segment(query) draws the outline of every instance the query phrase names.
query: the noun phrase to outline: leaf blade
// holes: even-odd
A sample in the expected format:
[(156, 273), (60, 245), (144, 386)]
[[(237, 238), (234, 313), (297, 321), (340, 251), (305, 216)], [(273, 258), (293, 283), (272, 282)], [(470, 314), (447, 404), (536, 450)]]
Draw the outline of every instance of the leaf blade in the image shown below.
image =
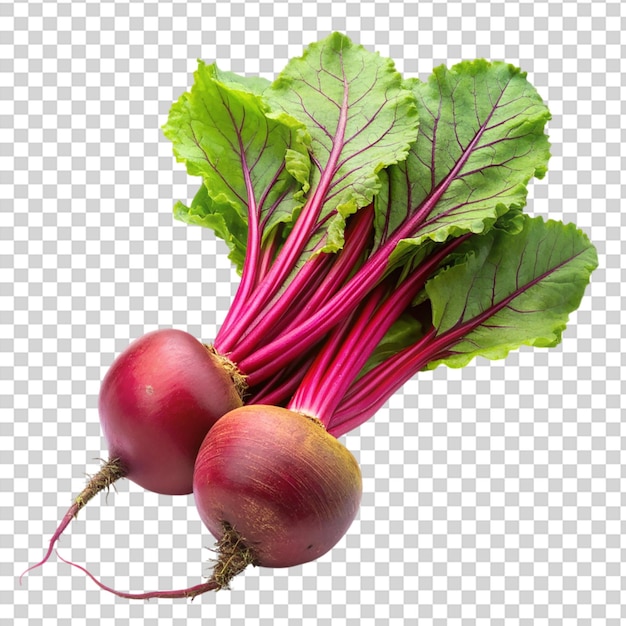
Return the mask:
[(418, 121), (413, 94), (406, 88), (392, 61), (355, 44), (344, 35), (334, 33), (325, 39), (307, 47), (302, 57), (292, 59), (266, 93), (272, 107), (285, 112), (305, 125), (311, 138), (310, 149), (312, 156), (311, 189), (319, 191), (319, 206), (314, 228), (324, 227), (325, 245), (321, 247), (311, 240), (310, 249), (332, 252), (342, 247), (346, 216), (369, 204), (380, 188), (379, 172), (389, 165), (404, 160), (417, 131)]
[(202, 184), (189, 206), (179, 201), (175, 203), (173, 210), (174, 218), (190, 225), (195, 225), (210, 229), (220, 238), (224, 240), (230, 251), (228, 257), (235, 266), (238, 273), (242, 273), (245, 259), (248, 227), (247, 222), (243, 220), (239, 213), (217, 205), (208, 194), (206, 186)]
[(192, 86), (171, 108), (163, 132), (172, 142), (176, 159), (184, 163), (189, 174), (202, 177), (212, 202), (224, 211), (235, 211), (243, 222), (265, 226), (261, 235), (264, 239), (277, 224), (291, 221), (294, 211), (302, 205), (301, 184), (287, 169), (285, 159), (288, 152), (298, 156), (299, 168), (306, 168), (307, 150), (301, 124), (285, 115), (270, 116), (268, 107), (262, 95), (267, 82), (262, 80), (248, 80), (199, 61)]
[(451, 367), (462, 367), (477, 356), (493, 359), (503, 358), (512, 350), (523, 346), (552, 347), (558, 345), (571, 313), (578, 308), (592, 273), (598, 264), (596, 250), (585, 235), (572, 224), (565, 225), (559, 222), (526, 217), (523, 229), (518, 235), (495, 229), (484, 235), (469, 240), (464, 248), (467, 258), (465, 262), (454, 265), (437, 275), (426, 284), (426, 292), (431, 302), (439, 352), (428, 362), (427, 370), (443, 363)]
[(465, 232), (486, 232), (505, 212), (525, 206), (528, 181), (533, 177), (542, 178), (545, 174), (550, 154), (548, 138), (543, 129), (551, 115), (539, 95), (526, 79), (525, 73), (509, 64), (479, 60), (461, 62), (449, 69), (442, 66), (436, 68), (427, 82), (408, 81), (416, 96), (420, 122), (417, 140), (412, 146), (406, 161), (390, 167), (376, 202), (377, 245), (381, 245), (394, 236), (399, 240), (389, 263), (400, 263), (414, 248), (428, 239), (439, 242)]

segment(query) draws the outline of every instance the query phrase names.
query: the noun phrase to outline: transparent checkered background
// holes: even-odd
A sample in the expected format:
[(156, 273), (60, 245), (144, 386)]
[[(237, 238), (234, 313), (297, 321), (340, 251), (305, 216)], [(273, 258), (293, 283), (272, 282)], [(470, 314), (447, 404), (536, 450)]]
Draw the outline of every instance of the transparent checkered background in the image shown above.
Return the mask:
[[(390, 1), (160, 2), (3, 0), (0, 6), (0, 286), (1, 292), (0, 625), (120, 625), (142, 623), (256, 625), (584, 626), (617, 625), (626, 622), (625, 432), (621, 406), (624, 395), (623, 257), (624, 133), (626, 5), (619, 2)], [(210, 341), (226, 312), (237, 285), (223, 245), (202, 229), (173, 222), (172, 202), (192, 198), (197, 185), (174, 160), (160, 129), (171, 103), (190, 85), (197, 58), (217, 60), (224, 69), (273, 77), (304, 45), (337, 29), (395, 61), (400, 71), (425, 78), (435, 65), (478, 57), (506, 60), (524, 68), (551, 108), (552, 172), (532, 187), (530, 202), (533, 213), (579, 223), (599, 248), (601, 265), (559, 348), (548, 351), (521, 350), (502, 362), (477, 361), (459, 372), (442, 368), (411, 381), (374, 419), (344, 440), (363, 465), (364, 495), (359, 517), (339, 546), (315, 563), (286, 570), (248, 570), (226, 591), (188, 601), (131, 602), (108, 595), (56, 558), (18, 584), (17, 574), (40, 557), (58, 520), (106, 452), (95, 409), (99, 383), (112, 359), (133, 339), (154, 328), (176, 326)], [(60, 543), (61, 552), (123, 591), (181, 587), (199, 582), (207, 567), (212, 540), (199, 521), (191, 498), (156, 496), (122, 480), (116, 491), (89, 504)]]

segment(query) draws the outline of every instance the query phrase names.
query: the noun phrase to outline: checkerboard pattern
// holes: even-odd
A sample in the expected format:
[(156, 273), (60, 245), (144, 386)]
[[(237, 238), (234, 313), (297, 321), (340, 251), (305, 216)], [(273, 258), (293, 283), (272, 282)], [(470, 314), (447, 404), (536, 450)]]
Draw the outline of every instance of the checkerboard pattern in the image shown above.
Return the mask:
[[(616, 626), (626, 623), (626, 430), (621, 406), (625, 395), (623, 296), (626, 225), (624, 215), (626, 6), (617, 0), (447, 1), (233, 1), (4, 0), (0, 1), (0, 487), (0, 626), (122, 626), (133, 623), (185, 626), (214, 623), (236, 626), (401, 626)], [(533, 213), (578, 223), (598, 246), (601, 266), (557, 350), (521, 350), (500, 363), (478, 360), (462, 370), (439, 369), (410, 381), (370, 422), (344, 440), (363, 466), (364, 494), (360, 515), (340, 545), (316, 562), (286, 570), (249, 569), (226, 591), (188, 601), (131, 602), (105, 594), (81, 573), (54, 558), (19, 584), (17, 574), (40, 557), (57, 521), (106, 453), (95, 409), (100, 380), (114, 357), (134, 338), (154, 328), (176, 326), (210, 341), (223, 319), (238, 283), (222, 244), (201, 228), (175, 223), (170, 212), (175, 199), (190, 200), (197, 185), (174, 160), (160, 129), (172, 102), (190, 85), (198, 57), (236, 72), (274, 76), (290, 57), (335, 29), (395, 60), (401, 72), (425, 78), (434, 66), (477, 57), (504, 59), (525, 69), (554, 113), (549, 129), (554, 151), (549, 176), (533, 185), (529, 200)], [(191, 498), (156, 496), (124, 480), (113, 493), (95, 499), (72, 524), (58, 550), (118, 589), (134, 591), (195, 585), (206, 572), (213, 540), (200, 522)]]

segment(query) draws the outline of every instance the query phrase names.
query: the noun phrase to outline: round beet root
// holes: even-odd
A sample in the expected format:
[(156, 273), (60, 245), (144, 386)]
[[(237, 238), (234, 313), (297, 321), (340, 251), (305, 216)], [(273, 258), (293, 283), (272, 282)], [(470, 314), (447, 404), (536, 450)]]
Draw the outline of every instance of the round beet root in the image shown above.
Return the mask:
[(354, 456), (338, 441), (326, 432), (318, 421), (283, 408), (263, 405), (250, 405), (233, 410), (222, 418), (207, 435), (198, 453), (194, 476), (194, 497), (202, 520), (214, 536), (221, 540), (229, 533), (228, 543), (232, 544), (232, 533), (249, 554), (249, 562), (266, 567), (288, 567), (314, 560), (330, 550), (343, 536), (356, 516), (361, 501), (362, 485), (360, 469)]
[(191, 493), (193, 471), (196, 454), (207, 432), (224, 414), (241, 405), (242, 401), (231, 378), (218, 359), (208, 348), (190, 334), (173, 328), (149, 333), (136, 340), (114, 361), (103, 381), (99, 398), (99, 411), (102, 427), (108, 444), (110, 459), (119, 458), (124, 466), (126, 477), (146, 489), (159, 493), (173, 495)]

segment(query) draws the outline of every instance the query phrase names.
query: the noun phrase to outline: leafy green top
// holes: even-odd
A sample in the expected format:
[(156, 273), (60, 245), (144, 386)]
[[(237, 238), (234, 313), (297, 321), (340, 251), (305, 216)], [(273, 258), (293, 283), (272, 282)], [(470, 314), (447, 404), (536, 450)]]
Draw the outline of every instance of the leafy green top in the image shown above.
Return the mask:
[(545, 174), (550, 153), (544, 127), (551, 115), (540, 97), (520, 70), (505, 63), (477, 60), (460, 63), (449, 69), (437, 67), (427, 82), (407, 81), (416, 96), (420, 120), (419, 132), (406, 161), (388, 169), (385, 188), (377, 200), (377, 238), (381, 245), (400, 229), (403, 238), (391, 256), (391, 265), (428, 239), (438, 242), (469, 232), (479, 233), (488, 230), (503, 213), (525, 206), (528, 181), (534, 176), (541, 178)]
[(425, 285), (432, 308), (432, 321), (439, 337), (446, 336), (452, 344), (427, 364), (431, 368), (443, 363), (453, 367), (463, 367), (476, 356), (494, 359), (504, 358), (510, 351), (524, 345), (544, 347), (554, 347), (559, 343), (570, 313), (579, 307), (591, 273), (597, 266), (597, 254), (586, 235), (571, 224), (526, 217), (522, 231), (514, 235), (495, 229), (486, 235), (469, 241), (458, 252), (466, 255), (464, 261), (441, 272)]
[(529, 180), (545, 176), (551, 151), (545, 128), (551, 113), (522, 70), (509, 64), (479, 59), (436, 68), (427, 80), (403, 79), (392, 62), (335, 32), (289, 61), (275, 81), (237, 75), (200, 62), (192, 88), (173, 105), (164, 131), (190, 174), (202, 177), (202, 184), (190, 206), (175, 204), (176, 218), (210, 227), (227, 242), (243, 280), (214, 346), (240, 366), (257, 398), (287, 401), (286, 390), (295, 391), (295, 407), (320, 416), (335, 435), (362, 423), (401, 383), (418, 371), (442, 364), (460, 368), (477, 356), (501, 358), (520, 345), (553, 346), (559, 342), (570, 313), (577, 308), (598, 258), (594, 247), (575, 226), (525, 216)]

